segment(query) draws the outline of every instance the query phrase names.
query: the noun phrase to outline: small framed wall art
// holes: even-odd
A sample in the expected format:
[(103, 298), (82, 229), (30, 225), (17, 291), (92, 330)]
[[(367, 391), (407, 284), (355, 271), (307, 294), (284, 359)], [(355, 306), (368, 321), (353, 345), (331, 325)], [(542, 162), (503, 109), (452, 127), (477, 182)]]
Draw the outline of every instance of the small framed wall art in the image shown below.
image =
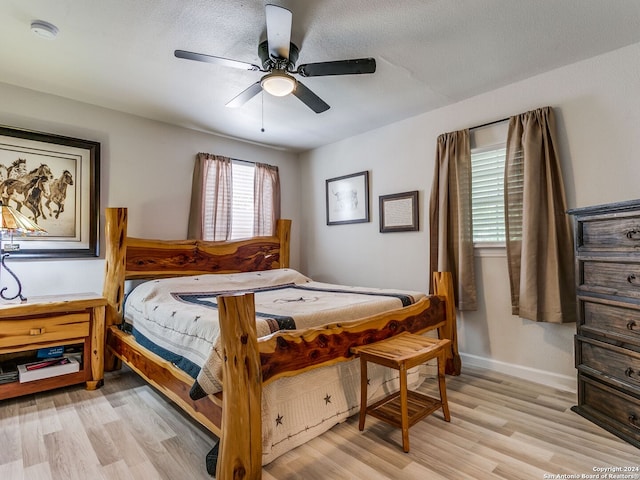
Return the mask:
[(356, 173), (326, 180), (326, 203), (327, 225), (332, 225), (369, 222), (369, 176), (368, 171), (364, 171)]
[(397, 194), (384, 195), (379, 197), (380, 223), (380, 233), (410, 231), (419, 231), (418, 212), (418, 191), (411, 191)]

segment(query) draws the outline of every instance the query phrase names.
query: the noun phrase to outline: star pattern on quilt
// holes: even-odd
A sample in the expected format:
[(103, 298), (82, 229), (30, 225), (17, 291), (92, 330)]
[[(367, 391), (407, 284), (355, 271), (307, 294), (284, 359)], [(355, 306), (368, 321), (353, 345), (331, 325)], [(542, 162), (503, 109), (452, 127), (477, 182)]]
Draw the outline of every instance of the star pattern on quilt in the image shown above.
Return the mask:
[(331, 404), (331, 395), (330, 395), (327, 393), (324, 398), (325, 403), (327, 406), (330, 402)]
[(283, 416), (280, 414), (279, 413), (275, 420), (276, 424), (276, 426), (281, 425), (283, 425)]

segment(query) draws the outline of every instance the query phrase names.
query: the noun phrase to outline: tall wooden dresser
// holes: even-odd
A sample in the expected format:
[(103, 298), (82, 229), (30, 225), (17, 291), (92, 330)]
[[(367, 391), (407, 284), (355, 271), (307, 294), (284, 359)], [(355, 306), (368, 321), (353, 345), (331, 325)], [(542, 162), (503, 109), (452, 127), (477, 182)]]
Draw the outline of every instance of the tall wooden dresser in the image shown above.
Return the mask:
[(628, 442), (640, 448), (640, 199), (612, 204), (573, 209), (568, 212), (574, 216), (578, 314), (577, 333), (575, 337), (575, 360), (578, 378), (578, 403), (572, 410)]

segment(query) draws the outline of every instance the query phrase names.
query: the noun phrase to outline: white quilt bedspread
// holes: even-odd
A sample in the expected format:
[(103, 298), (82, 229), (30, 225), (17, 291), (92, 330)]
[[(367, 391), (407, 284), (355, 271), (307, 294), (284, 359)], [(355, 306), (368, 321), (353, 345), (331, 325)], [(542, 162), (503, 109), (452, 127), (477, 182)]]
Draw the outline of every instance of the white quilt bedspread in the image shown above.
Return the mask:
[[(222, 390), (220, 376), (222, 364), (217, 350), (219, 331), (216, 295), (254, 291), (258, 337), (267, 335), (279, 329), (304, 328), (364, 317), (413, 303), (425, 295), (419, 292), (339, 286), (314, 281), (291, 268), (259, 272), (205, 275), (148, 281), (136, 287), (127, 297), (124, 311), (125, 321), (132, 324), (137, 332), (159, 347), (183, 357), (198, 367), (197, 382), (207, 395)], [(263, 390), (263, 465), (286, 451), (327, 430), (357, 411), (359, 406), (359, 367), (357, 362), (350, 361), (272, 382)], [(369, 395), (373, 400), (397, 387), (397, 372), (371, 365)], [(419, 375), (415, 371), (409, 382), (416, 384)]]
[(281, 329), (302, 329), (337, 321), (349, 321), (400, 307), (412, 303), (425, 295), (419, 292), (401, 292), (396, 290), (353, 287), (328, 284), (314, 281), (291, 268), (267, 271), (232, 274), (201, 275), (149, 281), (137, 287), (127, 298), (125, 309), (125, 320), (133, 324), (137, 331), (160, 347), (185, 357), (202, 369), (197, 378), (199, 384), (208, 395), (221, 391), (220, 371), (221, 365), (220, 356), (216, 351), (219, 334), (217, 295), (253, 291), (255, 300), (256, 322), (258, 337), (267, 335)]

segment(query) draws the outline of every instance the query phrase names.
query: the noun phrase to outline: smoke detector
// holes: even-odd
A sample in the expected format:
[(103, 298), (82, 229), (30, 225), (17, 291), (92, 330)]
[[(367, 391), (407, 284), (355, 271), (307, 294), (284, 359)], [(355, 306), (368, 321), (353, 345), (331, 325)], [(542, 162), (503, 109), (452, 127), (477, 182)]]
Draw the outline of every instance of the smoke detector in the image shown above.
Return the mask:
[(59, 31), (56, 26), (48, 22), (40, 20), (33, 20), (30, 27), (32, 32), (40, 37), (50, 40), (56, 38)]

